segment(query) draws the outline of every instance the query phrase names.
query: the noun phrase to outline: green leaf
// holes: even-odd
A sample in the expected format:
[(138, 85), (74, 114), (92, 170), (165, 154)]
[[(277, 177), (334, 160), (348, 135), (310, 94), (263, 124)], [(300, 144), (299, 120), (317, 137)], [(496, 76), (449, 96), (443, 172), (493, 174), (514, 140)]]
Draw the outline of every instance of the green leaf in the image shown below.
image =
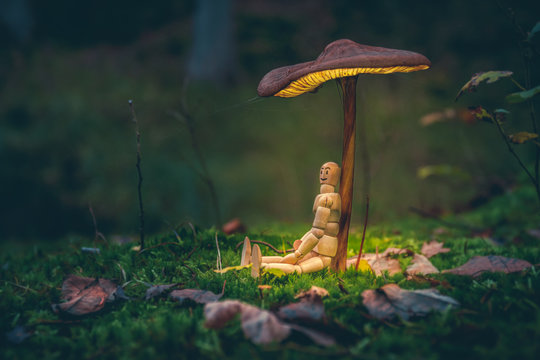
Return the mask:
[(470, 179), (470, 175), (462, 169), (458, 167), (446, 164), (436, 165), (426, 166), (418, 168), (417, 173), (417, 177), (421, 179), (425, 179), (432, 176), (454, 177), (462, 180), (466, 180)]
[(539, 32), (540, 32), (540, 22), (537, 22), (534, 27), (530, 31), (527, 39), (530, 40), (531, 40), (534, 35)]
[(510, 141), (516, 144), (522, 144), (530, 140), (538, 138), (538, 134), (526, 132), (517, 132), (519, 133), (509, 135), (509, 137)]
[(505, 98), (508, 103), (519, 103), (527, 100), (531, 98), (537, 94), (540, 93), (540, 85), (535, 87), (528, 90), (514, 93), (510, 94)]
[(461, 88), (455, 99), (456, 102), (458, 99), (465, 91), (470, 92), (475, 91), (478, 86), (482, 81), (486, 81), (487, 84), (492, 83), (497, 81), (501, 78), (510, 76), (514, 73), (510, 71), (489, 71), (485, 72), (481, 72), (474, 74), (468, 82)]
[(279, 269), (271, 268), (263, 268), (262, 270), (262, 274), (271, 274), (277, 277), (281, 277), (287, 275), (285, 272)]
[(500, 123), (504, 122), (506, 119), (506, 118), (510, 113), (510, 112), (504, 109), (498, 109), (494, 110), (495, 119)]

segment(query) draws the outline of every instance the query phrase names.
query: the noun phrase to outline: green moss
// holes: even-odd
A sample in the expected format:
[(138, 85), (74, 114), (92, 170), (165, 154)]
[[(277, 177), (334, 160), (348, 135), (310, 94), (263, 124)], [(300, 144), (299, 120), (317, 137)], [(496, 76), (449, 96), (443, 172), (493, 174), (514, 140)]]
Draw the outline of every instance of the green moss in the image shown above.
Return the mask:
[[(80, 247), (94, 245), (91, 239), (72, 238), (62, 242), (14, 248), (4, 245), (0, 257), (0, 331), (4, 334), (20, 324), (34, 333), (22, 345), (11, 344), (2, 336), (2, 357), (22, 359), (45, 358), (203, 358), (310, 358), (316, 357), (437, 359), (442, 358), (533, 358), (539, 352), (540, 324), (540, 271), (536, 269), (514, 274), (486, 273), (476, 279), (448, 274), (433, 275), (434, 279), (441, 280), (438, 291), (461, 302), (461, 308), (407, 321), (397, 320), (385, 322), (371, 318), (362, 303), (362, 292), (392, 282), (408, 289), (427, 288), (429, 284), (407, 280), (402, 274), (380, 277), (350, 269), (339, 275), (326, 270), (319, 273), (278, 277), (269, 274), (253, 280), (249, 270), (215, 274), (217, 254), (214, 229), (199, 229), (195, 235), (190, 227), (180, 227), (174, 232), (149, 238), (146, 251), (140, 254), (131, 249), (133, 244), (101, 246), (100, 254), (82, 253)], [(452, 251), (430, 258), (438, 269), (448, 269), (461, 265), (473, 256), (494, 254), (525, 259), (534, 264), (540, 263), (540, 249), (526, 231), (538, 223), (538, 216), (526, 206), (516, 206), (514, 200), (530, 190), (524, 189), (504, 196), (476, 212), (444, 220), (466, 222), (477, 227), (489, 227), (500, 224), (494, 235), (504, 237), (507, 242), (499, 246), (466, 230), (446, 226), (444, 231), (433, 232), (442, 225), (435, 220), (413, 219), (373, 226), (368, 229), (364, 250), (373, 253), (377, 247), (382, 251), (388, 247), (406, 247), (419, 253), (423, 242), (436, 238)], [(188, 301), (182, 304), (165, 297), (144, 301), (145, 283), (160, 284), (179, 283), (181, 287), (207, 289), (219, 294), (226, 280), (224, 299), (237, 299), (270, 310), (294, 301), (295, 294), (314, 285), (326, 288), (330, 295), (324, 299), (330, 332), (336, 336), (339, 345), (321, 350), (297, 334), (282, 344), (257, 346), (245, 340), (238, 319), (219, 331), (204, 328), (203, 306)], [(60, 289), (64, 276), (72, 273), (87, 276), (108, 278), (125, 285), (125, 291), (132, 300), (114, 302), (98, 313), (80, 318), (66, 318), (53, 313), (50, 304), (60, 301)], [(277, 247), (300, 236), (302, 227), (279, 224), (279, 232), (249, 233), (250, 238), (267, 241)], [(226, 236), (217, 232), (223, 266), (236, 265), (240, 255), (235, 245), (243, 239), (243, 235)], [(361, 239), (361, 231), (351, 233), (349, 248), (351, 254), (357, 253)], [(257, 284), (268, 284), (273, 287), (260, 295)], [(397, 256), (403, 267), (410, 263), (410, 257)], [(270, 254), (270, 250), (263, 246), (263, 253)], [(518, 222), (504, 221), (510, 217)]]

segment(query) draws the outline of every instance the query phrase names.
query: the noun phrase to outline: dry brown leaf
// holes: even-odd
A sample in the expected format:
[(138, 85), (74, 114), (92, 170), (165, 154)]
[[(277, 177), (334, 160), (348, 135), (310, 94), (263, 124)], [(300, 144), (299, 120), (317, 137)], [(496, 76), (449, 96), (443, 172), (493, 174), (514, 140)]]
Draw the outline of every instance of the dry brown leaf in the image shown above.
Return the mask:
[(391, 248), (387, 248), (382, 254), (378, 255), (382, 257), (387, 257), (391, 255), (399, 255), (404, 254), (409, 255), (409, 256), (414, 254), (414, 252), (412, 250), (408, 249), (397, 248), (389, 247)]
[(205, 319), (205, 326), (209, 328), (219, 329), (226, 325), (226, 323), (235, 317), (239, 312), (241, 315), (241, 322), (244, 335), (253, 342), (257, 344), (266, 344), (274, 342), (279, 342), (289, 336), (291, 330), (290, 326), (281, 322), (275, 315), (270, 312), (236, 300), (225, 300), (227, 301), (209, 303), (205, 305), (204, 311)]
[(106, 302), (111, 302), (115, 300), (115, 295), (119, 287), (110, 280), (105, 279), (82, 277), (75, 275), (69, 275), (64, 281), (62, 285), (62, 295), (61, 299), (67, 301), (62, 303), (52, 305), (53, 311), (58, 312), (62, 312), (77, 316), (84, 315), (99, 311), (105, 306)]
[(175, 284), (155, 285), (151, 285), (147, 290), (145, 294), (145, 300), (148, 300), (153, 298), (159, 296), (169, 289), (178, 285), (180, 285), (177, 283)]
[(387, 319), (398, 316), (406, 320), (415, 316), (425, 316), (431, 311), (443, 311), (449, 307), (454, 308), (459, 306), (458, 302), (450, 297), (442, 295), (435, 289), (416, 290), (412, 291), (404, 290), (395, 284), (388, 284), (378, 289), (372, 290), (366, 290), (362, 293), (363, 303), (367, 308), (370, 314), (375, 317), (381, 319)]
[(302, 295), (300, 302), (294, 303), (281, 307), (278, 312), (278, 315), (281, 319), (291, 321), (314, 322), (326, 321), (326, 315), (324, 309), (324, 307), (320, 293), (327, 292), (325, 296), (329, 293), (324, 289), (315, 287), (315, 291), (313, 286), (309, 291), (303, 292), (298, 295)]
[(422, 254), (429, 258), (437, 254), (442, 253), (446, 253), (450, 251), (450, 249), (448, 248), (443, 248), (444, 244), (443, 242), (438, 242), (434, 240), (428, 243), (424, 242), (421, 251)]
[[(370, 253), (366, 253), (362, 254), (361, 260), (366, 260), (376, 276), (381, 276), (384, 271), (388, 271), (389, 275), (393, 275), (402, 271), (398, 260), (390, 258), (389, 255), (398, 253), (405, 254), (413, 253), (407, 249), (389, 248), (382, 254), (378, 255)], [(352, 266), (356, 266), (357, 255), (348, 259), (346, 264), (347, 268)]]
[(222, 231), (227, 235), (229, 235), (237, 233), (245, 233), (246, 231), (246, 227), (239, 218), (235, 218), (225, 223), (222, 227)]
[(389, 275), (393, 275), (401, 272), (402, 270), (399, 261), (395, 259), (384, 257), (380, 257), (369, 264), (377, 276), (381, 276), (384, 271), (388, 271)]
[(303, 298), (304, 297), (308, 297), (312, 298), (313, 297), (317, 297), (317, 296), (321, 298), (329, 295), (328, 291), (326, 289), (319, 287), (313, 285), (309, 290), (298, 293), (295, 297), (295, 299)]
[(532, 266), (532, 264), (524, 260), (493, 255), (488, 256), (475, 256), (464, 264), (456, 268), (442, 271), (445, 273), (450, 273), (460, 275), (468, 275), (474, 277), (480, 276), (483, 272), (500, 272), (509, 273), (521, 271)]
[(179, 301), (181, 304), (184, 300), (188, 299), (201, 304), (206, 304), (218, 301), (223, 295), (223, 293), (217, 294), (210, 291), (205, 290), (191, 289), (184, 289), (180, 290), (175, 290), (171, 292), (169, 296), (175, 300)]
[(424, 255), (415, 254), (411, 262), (411, 265), (406, 269), (406, 273), (410, 275), (423, 274), (425, 275), (435, 273), (439, 273), (439, 271)]

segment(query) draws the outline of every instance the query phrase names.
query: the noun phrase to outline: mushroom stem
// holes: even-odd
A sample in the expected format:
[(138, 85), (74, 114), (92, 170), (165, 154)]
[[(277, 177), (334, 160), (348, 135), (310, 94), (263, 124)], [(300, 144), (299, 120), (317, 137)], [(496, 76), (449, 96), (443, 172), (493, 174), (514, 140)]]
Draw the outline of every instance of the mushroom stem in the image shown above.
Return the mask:
[(348, 242), (348, 237), (352, 207), (354, 174), (355, 154), (356, 116), (356, 90), (357, 76), (340, 78), (340, 82), (343, 92), (344, 131), (343, 140), (342, 165), (342, 170), (339, 191), (342, 206), (338, 238), (338, 246), (336, 255), (333, 260), (332, 265), (332, 269), (336, 271), (345, 271), (346, 265)]

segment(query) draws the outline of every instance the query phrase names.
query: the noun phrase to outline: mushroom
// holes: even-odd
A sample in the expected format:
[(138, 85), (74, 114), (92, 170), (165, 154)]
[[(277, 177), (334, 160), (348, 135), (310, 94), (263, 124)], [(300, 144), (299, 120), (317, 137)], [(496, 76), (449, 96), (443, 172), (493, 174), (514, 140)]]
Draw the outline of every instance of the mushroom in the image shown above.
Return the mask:
[(343, 91), (344, 129), (342, 160), (341, 184), (338, 190), (342, 200), (342, 206), (337, 253), (332, 263), (332, 269), (339, 271), (345, 270), (347, 253), (348, 236), (352, 206), (354, 169), (356, 113), (356, 83), (358, 74), (387, 74), (397, 72), (409, 72), (427, 69), (432, 65), (425, 56), (414, 52), (363, 45), (347, 39), (341, 39), (328, 44), (316, 60), (275, 69), (266, 74), (259, 84), (257, 91), (260, 96), (294, 97), (317, 89), (320, 85), (329, 80), (338, 79)]

